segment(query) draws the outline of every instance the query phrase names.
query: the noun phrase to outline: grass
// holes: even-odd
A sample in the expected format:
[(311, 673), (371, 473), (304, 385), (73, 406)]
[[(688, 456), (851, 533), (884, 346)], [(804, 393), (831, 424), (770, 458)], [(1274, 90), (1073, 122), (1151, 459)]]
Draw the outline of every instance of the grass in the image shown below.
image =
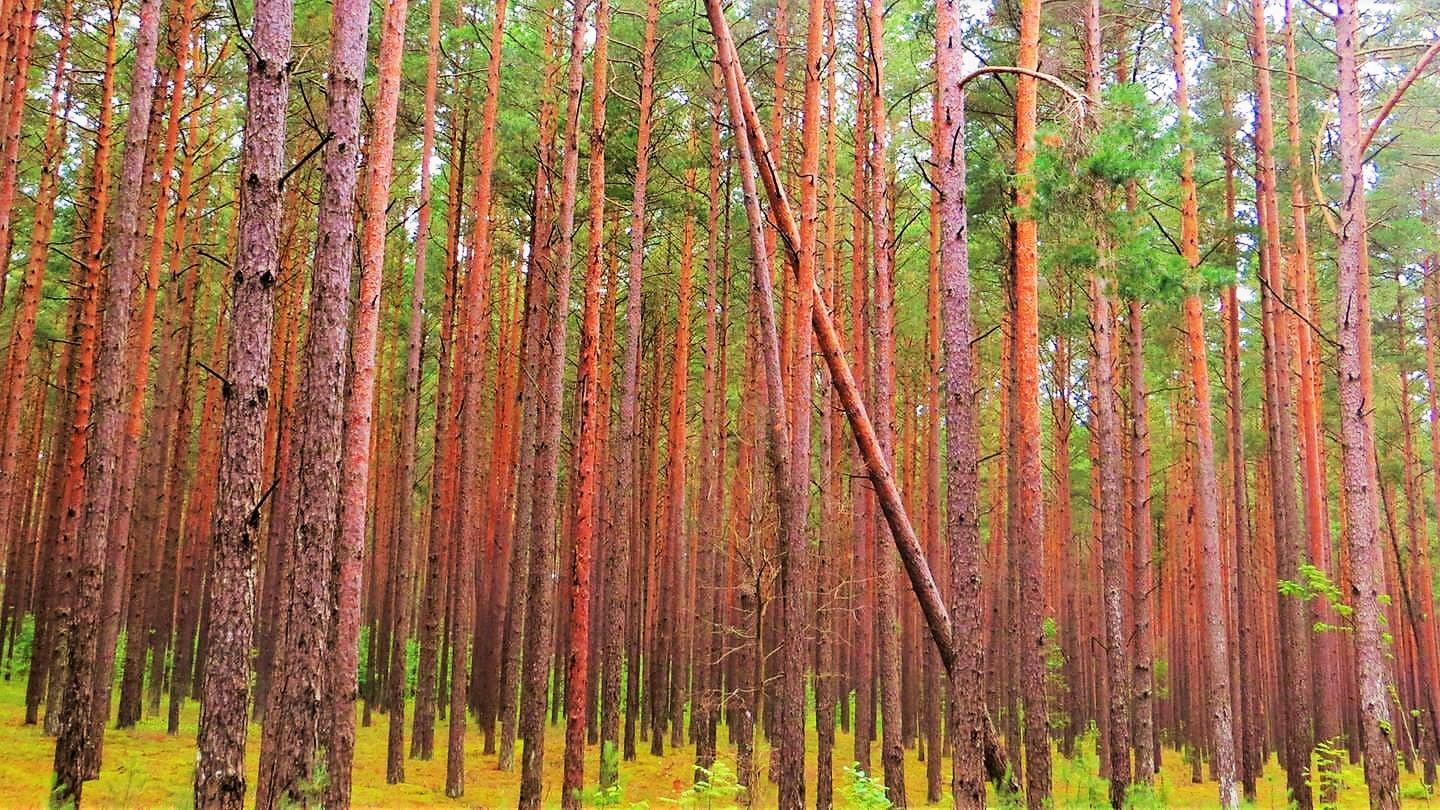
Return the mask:
[[(85, 787), (85, 806), (109, 808), (191, 808), (190, 788), (195, 759), (194, 746), (198, 707), (193, 702), (186, 706), (180, 735), (166, 736), (163, 716), (147, 717), (134, 730), (107, 730), (101, 777)], [(385, 784), (387, 718), (377, 714), (373, 726), (358, 728), (353, 793), (355, 807), (512, 807), (518, 794), (519, 773), (496, 770), (494, 757), (481, 754), (481, 737), (473, 726), (467, 738), (467, 790), (463, 799), (450, 800), (443, 794), (445, 726), (437, 728), (437, 757), (430, 761), (406, 760), (407, 782), (398, 786)], [(23, 725), (23, 679), (0, 683), (0, 808), (43, 807), (50, 784), (53, 743), (38, 727)], [(693, 748), (683, 748), (659, 758), (648, 756), (648, 744), (643, 746), (637, 762), (622, 763), (620, 792), (613, 807), (728, 807), (734, 804), (721, 790), (698, 796), (691, 790)], [(1092, 738), (1080, 746), (1074, 759), (1055, 758), (1054, 801), (1057, 808), (1105, 807), (1106, 784), (1100, 779)], [(1153, 793), (1136, 807), (1208, 808), (1216, 806), (1214, 783), (1191, 784), (1189, 767), (1178, 752), (1166, 751)], [(558, 727), (546, 736), (544, 805), (558, 807), (563, 734)], [(1284, 809), (1284, 776), (1272, 759), (1258, 786), (1256, 808)], [(1367, 799), (1360, 768), (1346, 764), (1341, 774), (1340, 808), (1364, 808)], [(837, 806), (848, 806), (846, 787), (856, 781), (844, 772), (854, 743), (843, 733), (837, 738), (834, 777)], [(907, 755), (907, 789), (911, 806), (925, 808), (925, 765), (911, 753)], [(1401, 774), (1404, 807), (1430, 807), (1436, 800), (1427, 796), (1417, 774)], [(754, 805), (769, 808), (775, 804), (775, 788), (764, 776), (769, 750), (761, 741), (756, 760), (761, 776)], [(251, 725), (247, 761), (252, 786), (258, 758), (259, 727)], [(592, 748), (586, 764), (587, 782), (594, 783), (600, 752)], [(725, 746), (721, 729), (723, 768), (734, 769), (733, 751)], [(808, 794), (813, 803), (814, 759), (808, 763)], [(813, 727), (809, 752), (815, 752)]]

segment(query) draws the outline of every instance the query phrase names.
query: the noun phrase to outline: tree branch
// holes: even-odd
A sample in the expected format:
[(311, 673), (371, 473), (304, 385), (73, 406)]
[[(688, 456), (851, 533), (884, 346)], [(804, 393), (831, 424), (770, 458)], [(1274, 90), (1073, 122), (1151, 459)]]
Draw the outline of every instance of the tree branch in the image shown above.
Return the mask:
[(1431, 45), (1419, 58), (1416, 63), (1398, 85), (1387, 100), (1365, 134), (1359, 145), (1359, 152), (1363, 155), (1376, 135), (1380, 127), (1393, 110), (1403, 96), (1440, 52), (1440, 36)]

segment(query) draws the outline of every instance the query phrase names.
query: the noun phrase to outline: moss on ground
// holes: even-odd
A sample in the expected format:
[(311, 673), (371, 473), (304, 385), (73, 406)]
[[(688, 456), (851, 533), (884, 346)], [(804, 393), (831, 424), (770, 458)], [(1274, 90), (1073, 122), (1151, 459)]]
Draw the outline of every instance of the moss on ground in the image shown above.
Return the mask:
[[(107, 730), (101, 778), (85, 787), (85, 806), (111, 808), (191, 808), (190, 788), (195, 758), (194, 745), (198, 708), (192, 701), (184, 711), (181, 734), (166, 736), (163, 716), (145, 718), (135, 730)], [(472, 729), (467, 748), (467, 793), (461, 800), (444, 797), (444, 725), (437, 729), (438, 758), (427, 762), (407, 760), (407, 783), (398, 786), (385, 784), (386, 718), (378, 713), (372, 726), (358, 728), (353, 793), (355, 807), (514, 807), (520, 775), (496, 770), (494, 757), (482, 754), (481, 736)], [(50, 783), (53, 742), (37, 727), (22, 725), (24, 686), (20, 677), (0, 684), (0, 806), (7, 808), (43, 807)], [(649, 756), (646, 744), (636, 762), (622, 764), (618, 807), (729, 806), (734, 803), (719, 796), (700, 801), (682, 798), (691, 783), (693, 749), (684, 748), (659, 758)], [(1092, 742), (1082, 745), (1074, 760), (1055, 759), (1055, 805), (1060, 808), (1105, 807), (1106, 786), (1099, 776)], [(1214, 783), (1192, 784), (1189, 767), (1178, 752), (1166, 751), (1154, 795), (1137, 807), (1207, 808), (1216, 806)], [(563, 733), (557, 727), (547, 737), (545, 806), (558, 806)], [(1272, 759), (1259, 786), (1256, 808), (1284, 808), (1284, 776)], [(1362, 808), (1367, 802), (1360, 768), (1347, 765), (1342, 771), (1341, 808)], [(925, 807), (925, 765), (911, 752), (907, 757), (907, 785), (911, 807)], [(1417, 774), (1401, 774), (1406, 807), (1431, 807)], [(757, 758), (762, 774), (756, 807), (774, 806), (775, 788), (763, 776), (769, 753), (762, 741)], [(847, 757), (837, 756), (834, 766), (837, 806), (853, 806), (845, 797)], [(258, 757), (259, 727), (251, 725), (247, 759), (252, 785)], [(597, 746), (586, 763), (587, 778), (594, 781), (600, 754)], [(836, 743), (837, 754), (853, 750), (851, 737), (842, 733)], [(722, 760), (733, 770), (733, 750), (722, 744)], [(813, 802), (814, 761), (810, 761), (809, 792)], [(816, 751), (812, 727), (810, 753)]]

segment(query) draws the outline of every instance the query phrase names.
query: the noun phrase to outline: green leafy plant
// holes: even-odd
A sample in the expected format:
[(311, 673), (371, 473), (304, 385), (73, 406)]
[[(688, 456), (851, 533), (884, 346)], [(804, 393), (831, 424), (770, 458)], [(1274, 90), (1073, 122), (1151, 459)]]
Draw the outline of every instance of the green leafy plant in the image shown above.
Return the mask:
[(1318, 741), (1315, 747), (1315, 756), (1317, 763), (1317, 777), (1319, 789), (1319, 807), (1323, 810), (1331, 810), (1338, 807), (1337, 797), (1344, 784), (1340, 769), (1348, 752), (1341, 746), (1342, 740), (1337, 738)]
[(861, 769), (858, 762), (853, 762), (843, 769), (847, 780), (843, 789), (848, 801), (846, 805), (857, 808), (865, 808), (869, 810), (884, 810), (893, 806), (893, 802), (888, 798), (885, 786)]
[(620, 754), (618, 747), (613, 741), (606, 740), (602, 743), (599, 770), (599, 780), (602, 786), (608, 785), (608, 788), (597, 788), (601, 790), (616, 789), (618, 798)]
[(1099, 740), (1098, 730), (1091, 724), (1076, 746), (1074, 756), (1058, 760), (1055, 767), (1055, 778), (1058, 786), (1063, 786), (1064, 796), (1063, 806), (1098, 810), (1109, 807), (1109, 786), (1107, 781), (1099, 776), (1098, 744)]
[(1057, 733), (1062, 731), (1070, 725), (1071, 719), (1062, 707), (1068, 702), (1064, 699), (1069, 692), (1070, 686), (1065, 674), (1066, 656), (1059, 642), (1059, 627), (1054, 618), (1046, 616), (1043, 621), (1043, 629), (1045, 640), (1045, 661), (1047, 673), (1047, 693), (1051, 701), (1048, 716), (1050, 727)]
[(1300, 581), (1280, 580), (1277, 585), (1281, 596), (1300, 599), (1304, 602), (1322, 598), (1336, 615), (1346, 623), (1340, 625), (1317, 621), (1313, 626), (1314, 632), (1348, 632), (1352, 629), (1349, 623), (1354, 613), (1353, 607), (1344, 602), (1341, 590), (1322, 569), (1304, 562), (1299, 569)]
[(1125, 807), (1131, 810), (1162, 810), (1171, 806), (1168, 794), (1163, 785), (1158, 785), (1154, 783), (1132, 783), (1127, 790), (1125, 801)]
[[(1414, 801), (1427, 801), (1433, 798), (1433, 788), (1422, 783), (1402, 786), (1400, 792), (1401, 798)], [(1331, 807), (1336, 805), (1327, 805)]]
[(720, 805), (727, 805), (737, 801), (746, 788), (738, 782), (736, 773), (723, 762), (716, 762), (710, 769), (695, 767), (701, 778), (680, 794), (679, 798), (671, 801), (683, 807), (710, 808)]

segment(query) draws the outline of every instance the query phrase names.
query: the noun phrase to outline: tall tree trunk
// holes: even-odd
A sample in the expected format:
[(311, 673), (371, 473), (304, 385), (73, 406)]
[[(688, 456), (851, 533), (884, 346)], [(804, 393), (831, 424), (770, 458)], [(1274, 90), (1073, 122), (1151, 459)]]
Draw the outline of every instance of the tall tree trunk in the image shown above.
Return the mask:
[[(1022, 617), (1020, 625), (1021, 685), (1025, 708), (1025, 768), (1027, 805), (1036, 810), (1048, 803), (1051, 782), (1046, 677), (1044, 516), (1041, 492), (1042, 468), (1041, 431), (1039, 421), (1039, 371), (1037, 223), (1030, 209), (1034, 199), (1035, 181), (1032, 171), (1035, 153), (1037, 105), (1037, 81), (1033, 75), (1020, 74), (1016, 83), (1016, 107), (1015, 203), (1017, 208), (1014, 282), (1016, 397), (1014, 404), (1018, 430), (1017, 467), (1014, 472), (1019, 485), (1016, 520), (1017, 549), (1025, 556), (1020, 566), (1019, 594)], [(1041, 7), (1039, 0), (1021, 0), (1018, 67), (1032, 71), (1038, 69)]]
[[(332, 682), (328, 685), (330, 706), (327, 757), (326, 803), (336, 806), (348, 805), (355, 743), (354, 703), (358, 695), (357, 677), (362, 571), (366, 536), (376, 378), (376, 351), (390, 192), (394, 171), (395, 131), (399, 100), (401, 62), (408, 9), (408, 0), (387, 0), (383, 17), (377, 69), (377, 96), (372, 111), (372, 132), (366, 147), (367, 176), (361, 211), (363, 223), (357, 297), (352, 317), (347, 395), (343, 417), (342, 463), (345, 474), (339, 484), (339, 533), (336, 540), (333, 588)], [(409, 531), (399, 534), (400, 546), (390, 565), (408, 567)], [(403, 666), (403, 636), (400, 657)], [(403, 718), (403, 699), (399, 709)]]
[(400, 566), (394, 573), (398, 598), (389, 676), (389, 706), (386, 779), (389, 784), (404, 782), (404, 725), (407, 694), (408, 643), (412, 625), (412, 580), (411, 558), (418, 531), (414, 526), (419, 400), (424, 337), (425, 286), (432, 205), (432, 164), (435, 135), (435, 119), (440, 31), (440, 0), (430, 0), (422, 139), (420, 162), (420, 195), (411, 286), (410, 316), (408, 326), (404, 400), (402, 414), (400, 459), (400, 491), (396, 516)]
[[(889, 176), (888, 161), (889, 127), (884, 91), (884, 0), (870, 0), (868, 14), (870, 92), (869, 209), (873, 231), (874, 273), (874, 413), (876, 433), (881, 456), (893, 470), (895, 463), (894, 274), (890, 211), (887, 195)], [(894, 554), (875, 545), (875, 568), (878, 632), (877, 637), (882, 731), (882, 763), (887, 793), (898, 808), (906, 806), (900, 695), (901, 685), (899, 634), (899, 607), (895, 595)], [(802, 273), (805, 260), (802, 234), (801, 259)], [(813, 274), (802, 282), (813, 286)]]
[[(0, 16), (0, 86), (0, 105), (5, 111), (0, 116), (0, 301), (4, 300), (11, 252), (13, 247), (15, 198), (19, 171), (23, 116), (30, 64), (41, 6), (40, 0), (19, 0), (18, 4), (8, 6)], [(13, 75), (4, 75), (9, 61), (14, 62)]]
[(266, 697), (256, 807), (269, 809), (290, 803), (318, 802), (325, 787), (315, 783), (315, 775), (324, 769), (327, 715), (334, 707), (326, 698), (332, 685), (328, 661), (340, 488), (344, 395), (347, 372), (348, 302), (355, 251), (356, 155), (360, 142), (359, 119), (363, 88), (369, 3), (348, 1), (332, 5), (331, 58), (327, 89), (327, 130), (331, 137), (325, 146), (303, 374), (296, 419), (295, 452), (302, 461), (296, 471), (296, 509), (292, 536), (283, 558), (271, 563), (282, 566), (275, 643), (274, 682)]
[[(752, 249), (752, 282), (757, 315), (765, 387), (767, 451), (779, 503), (781, 546), (788, 572), (781, 571), (783, 609), (799, 611), (800, 593), (790, 590), (799, 584), (794, 567), (799, 567), (805, 541), (802, 523), (804, 499), (797, 485), (785, 407), (786, 399), (780, 365), (780, 345), (773, 300), (772, 273), (768, 255), (764, 250), (764, 220), (754, 179), (755, 159), (746, 130), (753, 124), (737, 113), (742, 103), (732, 72), (727, 78), (726, 85), (736, 137), (741, 181)], [(780, 731), (780, 744), (788, 750), (778, 774), (780, 789), (778, 805), (785, 808), (804, 807), (803, 773), (794, 773), (790, 746), (797, 746), (803, 759), (803, 736), (798, 740), (788, 739), (793, 730), (787, 728)], [(788, 694), (783, 697), (782, 717), (792, 712), (796, 722), (803, 722), (803, 705), (791, 705)], [(722, 44), (720, 58), (723, 71), (737, 71), (734, 54)], [(787, 645), (801, 646), (799, 638), (785, 638)], [(718, 13), (716, 9), (711, 11), (712, 27)]]
[(707, 238), (705, 263), (706, 285), (704, 300), (704, 365), (702, 387), (702, 422), (699, 453), (698, 549), (695, 699), (692, 711), (692, 732), (696, 744), (695, 773), (697, 782), (706, 778), (717, 757), (717, 727), (720, 719), (722, 658), (720, 562), (724, 541), (722, 480), (725, 464), (725, 405), (722, 376), (724, 346), (721, 339), (720, 298), (722, 267), (719, 263), (722, 158), (720, 128), (722, 105), (718, 64), (711, 67), (710, 141), (706, 228)]
[[(1111, 270), (1110, 235), (1103, 223), (1097, 232), (1097, 265), (1091, 275), (1091, 320), (1093, 412), (1093, 435), (1098, 464), (1098, 518), (1101, 561), (1101, 603), (1106, 660), (1105, 691), (1109, 699), (1104, 711), (1108, 759), (1103, 763), (1109, 778), (1111, 807), (1123, 807), (1131, 778), (1130, 689), (1133, 672), (1129, 659), (1126, 607), (1128, 577), (1124, 531), (1124, 465), (1116, 379), (1117, 351), (1116, 320), (1108, 290)], [(1100, 104), (1102, 81), (1102, 45), (1100, 0), (1087, 0), (1084, 16), (1086, 95), (1093, 106)], [(1108, 209), (1109, 197), (1098, 185), (1094, 195), (1100, 211)], [(1069, 491), (1060, 491), (1057, 497), (1069, 499)]]
[[(640, 576), (626, 565), (639, 539), (639, 503), (633, 491), (639, 435), (637, 420), (639, 360), (642, 323), (643, 272), (646, 228), (645, 215), (650, 155), (651, 115), (654, 99), (656, 36), (659, 13), (659, 0), (646, 0), (637, 119), (636, 161), (629, 231), (630, 241), (627, 281), (626, 334), (621, 373), (615, 488), (621, 501), (611, 512), (606, 568), (609, 587), (617, 590), (628, 576), (627, 594)], [(601, 733), (602, 749), (606, 742), (620, 746), (620, 673), (627, 635), (640, 629), (626, 627), (626, 600), (613, 599), (607, 602), (607, 670), (603, 677)], [(603, 755), (599, 784), (610, 787), (618, 778), (618, 769), (610, 767)], [(637, 678), (638, 661), (632, 654), (628, 663), (628, 678)], [(627, 718), (626, 740), (633, 739)], [(628, 744), (625, 758), (634, 758)]]
[(435, 719), (439, 707), (441, 648), (446, 646), (441, 635), (446, 599), (446, 566), (450, 532), (448, 528), (453, 504), (449, 490), (458, 450), (449, 432), (453, 388), (460, 362), (452, 348), (458, 281), (458, 260), (469, 106), (451, 115), (451, 136), (446, 205), (446, 245), (439, 339), (436, 346), (437, 366), (432, 457), (441, 463), (432, 467), (430, 490), (430, 515), (425, 553), (425, 577), (417, 626), (420, 644), (414, 717), (412, 724), (410, 757), (427, 761), (433, 756)]
[(1363, 148), (1361, 141), (1361, 93), (1359, 83), (1360, 62), (1356, 54), (1359, 14), (1355, 0), (1339, 0), (1335, 28), (1338, 69), (1339, 148), (1341, 160), (1340, 221), (1337, 284), (1337, 327), (1342, 488), (1345, 501), (1345, 533), (1349, 554), (1357, 677), (1359, 688), (1365, 776), (1372, 808), (1398, 808), (1397, 778), (1390, 705), (1390, 680), (1380, 600), (1383, 581), (1382, 557), (1376, 535), (1377, 508), (1373, 426), (1368, 415), (1372, 406), (1369, 308), (1367, 290), (1369, 279)]
[[(836, 669), (840, 656), (838, 594), (842, 565), (837, 542), (848, 534), (843, 528), (843, 486), (840, 472), (843, 429), (831, 387), (824, 388), (820, 412), (824, 417), (821, 433), (821, 475), (822, 503), (819, 557), (831, 563), (817, 567), (814, 576), (816, 587), (816, 658), (815, 693), (817, 734), (816, 803), (818, 810), (828, 810), (834, 804), (833, 767), (837, 702), (842, 681)], [(837, 163), (837, 114), (838, 102), (836, 70), (825, 71), (825, 232), (822, 265), (826, 299), (821, 303), (833, 309), (840, 297), (841, 281), (836, 244), (838, 232)], [(835, 0), (825, 0), (825, 61), (833, 61), (837, 46)], [(714, 115), (718, 122), (721, 113), (719, 97)], [(849, 706), (848, 694), (843, 702)]]
[(33, 348), (40, 300), (49, 257), (49, 245), (55, 219), (60, 177), (60, 163), (64, 153), (71, 101), (69, 59), (73, 3), (66, 1), (62, 8), (56, 50), (56, 60), (49, 99), (39, 178), (26, 263), (11, 325), (11, 334), (6, 355), (3, 397), (0, 401), (0, 413), (4, 419), (0, 432), (0, 543), (20, 543), (12, 529), (18, 516), (13, 507), (23, 480), (17, 476), (21, 454), (18, 444), (23, 393)]
[[(566, 730), (561, 804), (568, 809), (578, 809), (583, 785), (590, 620), (592, 563), (595, 527), (599, 514), (599, 462), (603, 425), (599, 404), (600, 316), (604, 259), (605, 155), (609, 20), (609, 0), (596, 0), (591, 95), (592, 104), (587, 183), (589, 191), (588, 239), (578, 375), (577, 429), (575, 450), (577, 474), (571, 485), (577, 506), (570, 564), (568, 656), (565, 687)], [(681, 313), (688, 308), (689, 255), (682, 257)], [(677, 478), (672, 470), (671, 479), (684, 486), (683, 474)], [(671, 422), (684, 430), (684, 411), (677, 422)]]
[[(939, 109), (935, 141), (941, 226), (939, 268), (943, 322), (944, 374), (944, 416), (947, 429), (946, 454), (946, 538), (950, 587), (950, 605), (956, 638), (975, 639), (981, 638), (981, 602), (978, 457), (979, 446), (975, 356), (968, 243), (965, 113), (966, 97), (962, 79), (961, 11), (958, 0), (943, 0), (937, 5), (936, 38)], [(982, 647), (977, 643), (958, 644), (956, 664), (949, 669), (947, 735), (952, 757), (951, 788), (956, 808), (980, 808), (985, 805), (984, 764), (987, 724), (983, 676)]]
[[(98, 327), (94, 358), (93, 419), (85, 452), (83, 513), (77, 520), (74, 602), (69, 637), (70, 661), (66, 673), (54, 762), (56, 780), (55, 801), (80, 801), (84, 781), (98, 777), (104, 725), (108, 716), (114, 644), (118, 631), (126, 543), (109, 544), (110, 519), (122, 451), (125, 381), (129, 366), (130, 320), (139, 261), (141, 194), (119, 194), (107, 241), (112, 252), (103, 290), (103, 321)], [(137, 189), (143, 184), (152, 101), (155, 92), (160, 0), (145, 0), (139, 10), (119, 180), (120, 188)], [(101, 104), (108, 107), (108, 97), (102, 97)], [(90, 256), (98, 263), (98, 249)]]
[[(118, 727), (132, 727), (140, 716), (145, 656), (156, 628), (147, 624), (152, 592), (160, 591), (165, 529), (158, 522), (157, 510), (163, 506), (164, 460), (169, 450), (169, 418), (176, 410), (174, 389), (180, 375), (169, 374), (155, 393), (155, 407), (166, 415), (158, 420), (163, 425), (146, 437), (142, 504), (135, 504), (136, 479), (140, 473), (141, 442), (150, 369), (156, 303), (160, 282), (160, 267), (164, 250), (171, 178), (180, 131), (190, 37), (195, 13), (193, 2), (182, 3), (171, 52), (175, 62), (169, 76), (170, 90), (166, 132), (158, 170), (159, 183), (147, 262), (136, 270), (146, 270), (142, 305), (130, 326), (136, 342), (119, 466), (120, 479), (116, 491), (109, 543), (128, 543), (134, 512), (139, 508), (137, 541), (150, 547), (147, 561), (140, 559), (147, 549), (136, 547), (130, 573), (130, 610), (125, 622), (127, 630)], [(193, 117), (190, 132), (194, 134)]]
[(1155, 744), (1155, 705), (1153, 647), (1155, 635), (1152, 623), (1154, 608), (1155, 557), (1151, 504), (1150, 442), (1141, 301), (1132, 298), (1128, 303), (1128, 363), (1131, 430), (1130, 456), (1132, 541), (1133, 665), (1131, 688), (1135, 758), (1135, 779), (1142, 784), (1150, 784), (1158, 766)]
[[(861, 398), (832, 317), (820, 296), (816, 296), (811, 321), (820, 351), (830, 373), (832, 383), (844, 407), (854, 437), (909, 578), (948, 673), (957, 669), (957, 646), (948, 613), (922, 551), (895, 479), (881, 454), (873, 426)], [(800, 242), (795, 221), (779, 184), (764, 134), (759, 129), (754, 105), (738, 67), (738, 54), (718, 0), (707, 0), (706, 7), (725, 78), (730, 115), (738, 133), (743, 133), (753, 153), (761, 158), (756, 166), (777, 219), (789, 268), (798, 268), (796, 247)], [(1006, 788), (1013, 785), (1006, 756), (987, 721), (985, 761), (988, 776)]]
[[(1292, 225), (1290, 267), (1298, 317), (1294, 320), (1299, 369), (1297, 414), (1302, 462), (1301, 476), (1310, 563), (1332, 576), (1330, 519), (1327, 502), (1327, 482), (1324, 466), (1318, 352), (1309, 324), (1315, 321), (1311, 290), (1314, 275), (1310, 265), (1305, 184), (1301, 138), (1299, 86), (1293, 18), (1287, 2), (1285, 24), (1287, 99), (1287, 123)], [(1340, 640), (1335, 633), (1320, 633), (1315, 635), (1312, 651), (1315, 717), (1314, 738), (1317, 742), (1334, 740), (1340, 733)], [(1311, 600), (1311, 620), (1338, 624), (1332, 608), (1322, 600)], [(1334, 802), (1334, 780), (1321, 779), (1322, 802)], [(1331, 769), (1338, 765), (1327, 756), (1321, 767)]]
[(573, 0), (561, 169), (555, 237), (558, 242), (553, 260), (547, 269), (554, 297), (543, 348), (542, 384), (537, 435), (531, 553), (527, 606), (520, 731), (524, 743), (519, 807), (529, 810), (540, 805), (545, 715), (553, 650), (555, 597), (551, 574), (555, 551), (557, 477), (564, 391), (564, 362), (572, 269), (573, 239), (579, 159), (578, 134), (583, 72), (587, 0)]
[(539, 153), (547, 158), (537, 168), (531, 227), (531, 250), (529, 276), (534, 278), (527, 296), (525, 364), (538, 372), (526, 375), (521, 395), (523, 405), (520, 446), (517, 467), (516, 520), (512, 560), (500, 687), (501, 737), (497, 766), (503, 771), (512, 770), (517, 722), (518, 685), (522, 676), (522, 636), (528, 637), (529, 602), (535, 517), (536, 470), (540, 449), (541, 389), (550, 383), (543, 373), (550, 332), (549, 321), (558, 287), (550, 275), (554, 210), (554, 196), (547, 164), (553, 165), (554, 142), (558, 116), (552, 92), (563, 62), (553, 58), (555, 34), (560, 25), (547, 12), (541, 48), (548, 66), (541, 94)]
[[(208, 652), (202, 688), (195, 789), (197, 805), (238, 810), (245, 805), (245, 754), (251, 642), (253, 638), (255, 551), (260, 539), (259, 513), (265, 496), (261, 476), (263, 437), (267, 407), (274, 292), (279, 266), (279, 234), (293, 8), (290, 0), (264, 0), (256, 4), (249, 42), (247, 108), (240, 164), (240, 206), (237, 221), (238, 239), (231, 286), (230, 329), (225, 370), (224, 409), (209, 579), (210, 609), (204, 632)], [(350, 149), (358, 139), (358, 99), (351, 131)], [(326, 148), (332, 153), (342, 146), (332, 141)], [(367, 3), (351, 0), (351, 5), (364, 10)], [(345, 107), (332, 102), (332, 115)], [(349, 162), (349, 153), (336, 163)], [(359, 78), (352, 78), (358, 94)]]
[[(1262, 2), (1252, 2), (1251, 56), (1256, 66), (1256, 199), (1261, 236), (1262, 324), (1264, 355), (1267, 448), (1276, 532), (1277, 574), (1282, 581), (1299, 582), (1302, 557), (1295, 499), (1296, 451), (1290, 381), (1291, 364), (1290, 325), (1289, 303), (1285, 302), (1279, 232), (1272, 96), (1269, 68), (1269, 41)], [(1282, 763), (1286, 769), (1290, 800), (1303, 810), (1312, 806), (1308, 780), (1312, 743), (1310, 705), (1309, 607), (1296, 597), (1280, 597), (1280, 652), (1278, 656), (1283, 689), (1284, 734)]]
[[(1198, 292), (1189, 292), (1183, 303), (1188, 357), (1188, 384), (1193, 392), (1195, 430), (1196, 480), (1194, 489), (1202, 569), (1202, 588), (1205, 628), (1203, 645), (1213, 767), (1219, 781), (1219, 797), (1222, 807), (1230, 810), (1239, 806), (1239, 794), (1236, 787), (1226, 602), (1219, 533), (1218, 484), (1215, 468), (1207, 352), (1203, 311)], [(1184, 260), (1193, 271), (1199, 265), (1198, 198), (1193, 174), (1195, 157), (1187, 142), (1181, 149), (1181, 245)], [(1175, 101), (1180, 113), (1183, 134), (1189, 125), (1189, 103), (1184, 46), (1184, 31), (1179, 0), (1170, 0), (1173, 63), (1177, 86)]]

